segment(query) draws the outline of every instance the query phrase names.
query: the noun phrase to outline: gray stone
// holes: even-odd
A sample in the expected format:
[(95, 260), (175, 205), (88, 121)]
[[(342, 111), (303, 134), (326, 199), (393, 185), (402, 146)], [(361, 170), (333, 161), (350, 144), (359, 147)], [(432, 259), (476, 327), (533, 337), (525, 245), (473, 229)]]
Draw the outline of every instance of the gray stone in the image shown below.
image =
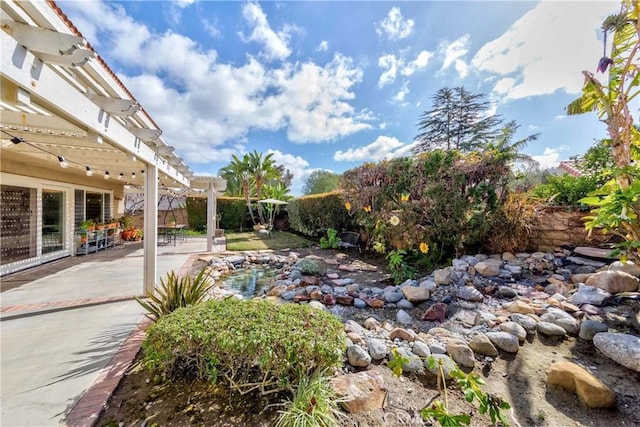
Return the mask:
[(491, 341), (486, 335), (482, 333), (477, 333), (469, 342), (469, 347), (475, 352), (482, 355), (487, 356), (497, 356), (498, 352), (494, 345), (493, 345)]
[(413, 323), (413, 319), (412, 318), (408, 313), (401, 309), (401, 310), (398, 311), (396, 315), (396, 319), (399, 324), (408, 325)]
[(403, 294), (401, 292), (393, 291), (391, 292), (385, 292), (384, 294), (384, 298), (385, 302), (390, 303), (395, 303), (399, 301), (403, 298)]
[(432, 354), (431, 356), (436, 363), (436, 365), (433, 370), (428, 368), (428, 360), (424, 360), (424, 367), (428, 369), (431, 373), (435, 375), (439, 375), (439, 366), (441, 363), (443, 374), (446, 380), (451, 378), (450, 373), (457, 368), (456, 364), (448, 355), (444, 354)]
[(528, 333), (535, 333), (536, 329), (537, 321), (530, 316), (523, 314), (517, 313), (513, 313), (509, 316), (512, 321), (517, 323), (523, 327)]
[(488, 261), (480, 262), (474, 266), (477, 273), (483, 276), (488, 277), (492, 277), (497, 276), (500, 272), (500, 268), (496, 263)]
[(375, 318), (374, 317), (370, 317), (364, 320), (363, 324), (364, 328), (368, 329), (369, 330), (374, 330), (380, 328), (381, 326), (380, 322)]
[(635, 264), (630, 261), (624, 263), (620, 261), (616, 261), (609, 265), (609, 270), (618, 271), (624, 272), (636, 277), (640, 277), (640, 266)]
[(504, 266), (504, 269), (508, 271), (517, 277), (521, 276), (523, 271), (521, 266), (512, 264), (508, 264)]
[(412, 286), (406, 286), (402, 288), (402, 292), (405, 298), (409, 301), (413, 303), (417, 303), (425, 301), (429, 298), (429, 293), (428, 289), (422, 287)]
[(597, 272), (589, 277), (585, 283), (588, 286), (593, 286), (606, 291), (612, 294), (624, 292), (633, 292), (637, 291), (640, 285), (640, 280), (630, 274), (621, 271), (611, 270)]
[(437, 342), (433, 342), (428, 345), (430, 351), (432, 355), (439, 354), (446, 354), (446, 348), (441, 344)]
[(384, 408), (387, 397), (387, 390), (385, 386), (383, 377), (375, 371), (371, 370), (338, 376), (331, 379), (331, 385), (342, 407), (349, 413), (366, 413)]
[(616, 333), (602, 332), (596, 334), (593, 338), (593, 343), (603, 354), (620, 364), (632, 370), (640, 372), (640, 337), (628, 334)]
[(355, 298), (353, 302), (354, 307), (361, 309), (366, 308), (367, 306), (366, 302), (363, 300), (359, 298)]
[(423, 280), (425, 281), (421, 281), (419, 285), (421, 288), (425, 288), (430, 292), (431, 292), (436, 289), (437, 285), (434, 281), (428, 280)]
[(570, 301), (574, 303), (579, 305), (584, 304), (588, 304), (596, 306), (603, 306), (606, 300), (611, 297), (611, 294), (601, 289), (592, 286), (588, 286), (584, 284), (580, 283), (578, 286), (578, 291), (573, 294), (570, 298)]
[(519, 341), (517, 337), (509, 333), (505, 332), (487, 332), (486, 335), (491, 341), (495, 346), (502, 350), (507, 352), (514, 353), (518, 352), (519, 348)]
[(542, 321), (537, 324), (537, 329), (539, 333), (548, 336), (563, 336), (566, 334), (566, 330), (562, 327), (550, 322)]
[(477, 311), (475, 316), (474, 325), (486, 325), (491, 324), (496, 321), (497, 318), (493, 313), (481, 311)]
[(371, 362), (371, 357), (368, 352), (361, 347), (357, 345), (353, 345), (347, 348), (347, 355), (348, 361), (351, 366), (358, 367), (367, 367)]
[(418, 356), (424, 358), (428, 357), (432, 354), (428, 345), (420, 341), (415, 341), (412, 348), (412, 352)]
[(376, 360), (380, 360), (384, 359), (387, 355), (387, 350), (386, 341), (382, 339), (373, 338), (369, 338), (366, 340), (367, 344), (368, 351), (372, 359)]
[(568, 313), (560, 309), (553, 307), (548, 308), (548, 313), (553, 315), (556, 319), (551, 322), (565, 329), (567, 333), (574, 335), (578, 335), (580, 327), (580, 322), (575, 318)]
[(475, 287), (471, 286), (464, 286), (458, 289), (458, 297), (464, 300), (475, 302), (479, 302), (483, 301), (484, 297), (481, 292), (478, 291)]
[(308, 305), (311, 307), (321, 310), (326, 310), (326, 308), (321, 302), (317, 301), (313, 300), (315, 301), (310, 301)]
[[(424, 367), (423, 362), (417, 355), (413, 353), (408, 349), (404, 347), (398, 347), (398, 353), (403, 357), (408, 359), (407, 363), (403, 365), (403, 371), (407, 372), (412, 373), (423, 371)], [(391, 355), (391, 360), (393, 360), (393, 355)]]
[(470, 265), (468, 262), (458, 259), (454, 259), (452, 262), (452, 267), (453, 265), (454, 270), (463, 272), (468, 270), (466, 269), (468, 269)]
[(452, 340), (447, 343), (446, 348), (447, 352), (458, 365), (471, 368), (475, 366), (475, 356), (472, 349), (465, 343), (457, 340)]
[(587, 266), (596, 268), (600, 268), (606, 265), (604, 262), (581, 257), (573, 256), (569, 256), (571, 257), (567, 257), (567, 260), (574, 264), (582, 266)]
[(498, 288), (498, 292), (502, 297), (507, 298), (513, 298), (517, 296), (517, 292), (510, 287), (506, 286), (501, 286)]
[(354, 332), (360, 335), (362, 335), (366, 334), (367, 330), (364, 328), (358, 323), (353, 320), (347, 320), (345, 323), (345, 332)]
[(288, 301), (293, 300), (294, 296), (295, 298), (296, 292), (293, 290), (288, 290), (290, 291), (285, 291), (280, 294), (280, 297), (285, 300)]
[(512, 322), (506, 322), (499, 325), (500, 329), (505, 332), (507, 332), (517, 337), (520, 343), (524, 342), (527, 336), (527, 332), (524, 327), (516, 322), (510, 321)]
[(412, 309), (414, 306), (411, 302), (403, 298), (399, 301), (397, 303), (397, 307), (404, 309)]
[(468, 255), (466, 255), (462, 257), (461, 260), (468, 263), (469, 265), (474, 266), (480, 261), (476, 258), (476, 257)]
[(455, 272), (452, 267), (447, 267), (443, 269), (439, 269), (434, 271), (434, 280), (436, 284), (441, 285), (448, 285), (456, 279)]
[(608, 332), (608, 327), (606, 324), (599, 322), (595, 320), (588, 319), (582, 321), (580, 327), (579, 338), (586, 340), (592, 340), (596, 333), (604, 332)]

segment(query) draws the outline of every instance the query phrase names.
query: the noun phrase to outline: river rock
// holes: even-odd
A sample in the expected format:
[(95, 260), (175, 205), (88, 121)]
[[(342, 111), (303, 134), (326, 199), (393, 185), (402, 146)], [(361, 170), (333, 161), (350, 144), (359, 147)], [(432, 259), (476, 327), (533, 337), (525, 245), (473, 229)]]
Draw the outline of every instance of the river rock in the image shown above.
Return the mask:
[(640, 266), (630, 261), (624, 263), (621, 261), (616, 261), (609, 265), (609, 270), (618, 271), (624, 272), (636, 277), (640, 277)]
[(387, 348), (385, 340), (381, 339), (373, 338), (368, 338), (367, 341), (367, 346), (369, 354), (373, 360), (380, 360), (384, 359), (387, 355)]
[(382, 376), (373, 370), (342, 375), (332, 378), (331, 381), (332, 387), (339, 400), (338, 400), (345, 410), (350, 413), (357, 413), (368, 412), (384, 408), (387, 395), (387, 391)]
[(419, 287), (427, 289), (430, 292), (434, 291), (437, 287), (437, 285), (434, 281), (428, 280), (424, 280), (420, 282)]
[(403, 294), (401, 292), (395, 291), (391, 291), (393, 292), (385, 292), (383, 296), (384, 296), (384, 300), (388, 303), (395, 303), (399, 301), (403, 298)]
[(422, 316), (420, 320), (427, 321), (437, 321), (441, 322), (445, 320), (447, 308), (447, 304), (441, 303), (436, 303), (428, 308)]
[(507, 307), (507, 308), (510, 313), (533, 314), (534, 314), (534, 309), (527, 303), (523, 301), (517, 300), (510, 303)]
[(446, 346), (446, 351), (458, 365), (471, 368), (475, 367), (475, 356), (472, 349), (465, 343), (461, 341), (457, 340), (450, 340)]
[(593, 343), (603, 354), (620, 364), (632, 370), (640, 372), (640, 337), (628, 334), (616, 333), (602, 332), (596, 334), (593, 338)]
[(580, 327), (580, 322), (575, 318), (571, 315), (560, 309), (553, 307), (549, 307), (546, 314), (552, 315), (555, 319), (551, 320), (551, 322), (563, 328), (570, 334), (574, 335), (578, 335)]
[(414, 286), (406, 286), (402, 288), (402, 292), (405, 298), (409, 301), (413, 303), (418, 303), (429, 299), (429, 292), (427, 288)]
[(366, 298), (365, 301), (366, 305), (372, 308), (380, 308), (384, 307), (384, 302), (382, 299), (374, 298)]
[(500, 272), (500, 267), (497, 263), (489, 261), (484, 261), (478, 263), (474, 266), (477, 273), (483, 276), (488, 277), (492, 277), (497, 276)]
[(428, 345), (420, 341), (415, 341), (412, 348), (412, 352), (418, 356), (424, 358), (431, 356), (431, 352)]
[(389, 339), (392, 340), (396, 339), (396, 338), (401, 340), (411, 342), (415, 341), (416, 335), (413, 333), (405, 329), (401, 328), (395, 328), (390, 331), (389, 335)]
[(408, 313), (401, 309), (396, 314), (396, 319), (399, 324), (408, 325), (412, 324), (413, 323), (413, 319)]
[(497, 318), (493, 313), (481, 311), (477, 311), (476, 314), (474, 321), (474, 325), (492, 325), (495, 321), (496, 323)]
[(354, 307), (361, 309), (365, 308), (367, 307), (367, 303), (363, 300), (359, 298), (355, 298), (353, 301), (353, 302)]
[(498, 289), (498, 293), (501, 297), (506, 298), (513, 298), (517, 296), (517, 294), (515, 290), (508, 286), (500, 286)]
[(494, 345), (493, 345), (491, 341), (484, 333), (479, 333), (473, 336), (469, 342), (469, 347), (475, 352), (482, 355), (489, 356), (497, 356), (498, 352)]
[(592, 286), (588, 286), (584, 284), (580, 283), (578, 289), (569, 299), (574, 303), (580, 305), (584, 304), (588, 304), (596, 306), (601, 306), (605, 303), (607, 299), (611, 297), (611, 294), (599, 288)]
[(349, 295), (336, 295), (336, 303), (345, 306), (352, 306), (354, 302), (354, 297), (353, 297)]
[(568, 391), (576, 394), (585, 405), (591, 408), (607, 408), (615, 406), (616, 402), (616, 395), (611, 389), (590, 373), (581, 367), (571, 362), (565, 361), (560, 361), (555, 363), (549, 368), (547, 382), (550, 385), (559, 386)]
[[(408, 349), (404, 347), (398, 347), (397, 350), (401, 357), (408, 359), (408, 362), (403, 365), (403, 372), (415, 373), (423, 371), (424, 367), (423, 362), (417, 355), (413, 353)], [(391, 360), (393, 360), (393, 353), (391, 353)]]
[(517, 337), (509, 333), (505, 332), (487, 332), (486, 335), (491, 341), (494, 345), (502, 350), (507, 352), (514, 353), (518, 352), (519, 348), (519, 341)]
[(315, 300), (308, 303), (309, 306), (320, 310), (327, 310), (326, 307), (320, 302)]
[(604, 332), (608, 332), (608, 326), (605, 324), (592, 319), (582, 320), (580, 327), (579, 338), (586, 340), (592, 340), (596, 333)]
[(548, 336), (563, 336), (566, 334), (566, 330), (562, 327), (550, 322), (542, 321), (537, 324), (537, 329), (539, 333)]
[(347, 320), (344, 327), (345, 331), (345, 332), (349, 333), (350, 332), (354, 332), (360, 335), (364, 335), (366, 333), (366, 329), (362, 327), (362, 326), (353, 320)]
[(464, 300), (475, 302), (479, 302), (483, 301), (484, 297), (481, 292), (476, 289), (475, 287), (471, 286), (462, 286), (458, 291), (458, 297)]
[(451, 372), (457, 368), (456, 364), (451, 358), (451, 357), (445, 354), (432, 354), (431, 357), (435, 360), (436, 365), (433, 369), (429, 369), (428, 364), (428, 360), (424, 360), (424, 367), (428, 369), (431, 373), (435, 375), (439, 375), (439, 364), (442, 363), (442, 368), (443, 374), (446, 380), (451, 379)]
[(623, 292), (633, 292), (637, 291), (640, 285), (640, 280), (632, 275), (622, 271), (610, 270), (598, 272), (589, 277), (585, 283), (587, 286), (594, 286), (613, 294)]
[(367, 367), (371, 362), (371, 357), (368, 352), (358, 345), (352, 345), (347, 348), (347, 355), (348, 361), (351, 366), (358, 367)]
[(535, 333), (536, 331), (537, 320), (530, 316), (518, 313), (513, 313), (509, 316), (512, 321), (517, 323), (523, 327), (528, 333)]
[(512, 321), (510, 322), (506, 322), (499, 325), (500, 329), (505, 332), (507, 332), (517, 337), (520, 343), (522, 343), (526, 340), (527, 332), (524, 327), (516, 322)]
[(415, 306), (411, 302), (404, 298), (401, 299), (401, 300), (396, 303), (396, 304), (398, 308), (407, 309), (411, 309)]
[(434, 271), (434, 280), (436, 284), (441, 285), (448, 285), (453, 282), (456, 278), (456, 274), (452, 267), (447, 267), (443, 269), (438, 269)]

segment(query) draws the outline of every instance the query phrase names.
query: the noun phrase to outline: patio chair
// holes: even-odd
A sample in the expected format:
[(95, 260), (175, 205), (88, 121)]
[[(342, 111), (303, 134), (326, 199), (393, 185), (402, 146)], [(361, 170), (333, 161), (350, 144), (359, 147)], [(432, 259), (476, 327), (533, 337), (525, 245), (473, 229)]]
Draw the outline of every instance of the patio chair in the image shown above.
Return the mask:
[(340, 240), (339, 247), (346, 249), (357, 248), (360, 253), (361, 251), (359, 243), (360, 237), (359, 233), (347, 231), (340, 234)]

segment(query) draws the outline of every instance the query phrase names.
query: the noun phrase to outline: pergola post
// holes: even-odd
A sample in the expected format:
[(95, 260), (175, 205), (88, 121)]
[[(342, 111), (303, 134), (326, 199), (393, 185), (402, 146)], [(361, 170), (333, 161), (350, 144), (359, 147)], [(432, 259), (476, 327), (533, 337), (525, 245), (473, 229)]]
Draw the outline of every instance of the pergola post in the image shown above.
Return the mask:
[(151, 295), (154, 291), (156, 282), (157, 270), (157, 229), (158, 207), (158, 170), (156, 166), (148, 163), (145, 168), (144, 199), (144, 238), (143, 242), (144, 254), (143, 295)]
[(213, 252), (213, 248), (215, 236), (215, 223), (216, 209), (215, 190), (213, 182), (211, 180), (208, 184), (207, 201), (207, 252)]

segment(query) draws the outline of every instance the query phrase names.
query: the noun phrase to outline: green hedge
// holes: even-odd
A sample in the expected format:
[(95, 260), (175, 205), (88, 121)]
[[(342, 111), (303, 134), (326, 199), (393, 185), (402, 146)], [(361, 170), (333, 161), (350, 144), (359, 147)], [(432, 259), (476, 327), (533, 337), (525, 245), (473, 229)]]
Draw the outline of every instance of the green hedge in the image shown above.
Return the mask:
[(330, 227), (340, 232), (347, 230), (353, 230), (353, 223), (346, 210), (344, 204), (344, 200), (340, 192), (333, 192), (304, 196), (290, 201), (286, 208), (290, 225), (292, 229), (307, 236), (318, 237), (324, 235)]
[(237, 391), (247, 391), (253, 387), (263, 392), (287, 389), (299, 382), (300, 378), (317, 369), (336, 368), (342, 365), (345, 343), (343, 327), (339, 320), (330, 313), (301, 304), (281, 304), (264, 300), (243, 300), (229, 298), (222, 300), (211, 300), (206, 303), (179, 309), (168, 315), (162, 317), (148, 329), (144, 343), (144, 365), (154, 375), (158, 375), (162, 378), (194, 378), (215, 382), (221, 378)]
[[(217, 205), (217, 214), (221, 215), (220, 224), (220, 229), (241, 231), (249, 227), (250, 221), (248, 217), (248, 211), (246, 203), (244, 199), (239, 197), (219, 197), (216, 199)], [(190, 229), (201, 231), (206, 230), (206, 224), (207, 198), (187, 198), (187, 208), (188, 220)]]
[(597, 189), (599, 185), (597, 177), (587, 176), (576, 177), (569, 175), (563, 175), (561, 176), (549, 176), (546, 184), (540, 184), (530, 190), (530, 194), (536, 199), (540, 199), (545, 203), (549, 205), (568, 206), (576, 206), (580, 205), (579, 200), (585, 197), (591, 192)]

